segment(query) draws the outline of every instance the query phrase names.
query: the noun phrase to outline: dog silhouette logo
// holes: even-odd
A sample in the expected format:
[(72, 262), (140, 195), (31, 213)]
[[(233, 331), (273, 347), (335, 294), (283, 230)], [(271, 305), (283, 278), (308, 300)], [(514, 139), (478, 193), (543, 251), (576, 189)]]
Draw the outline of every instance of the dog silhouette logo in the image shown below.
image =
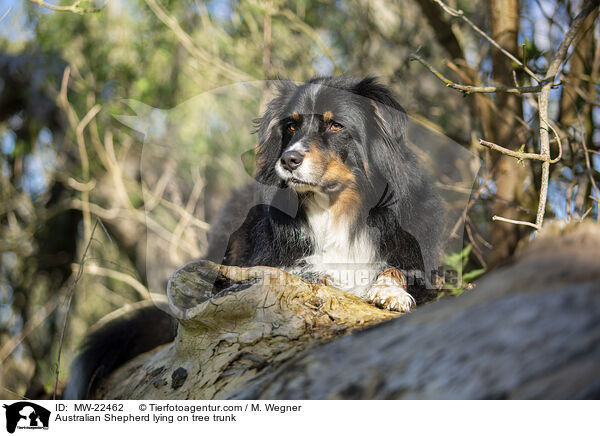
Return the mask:
[(14, 433), (16, 429), (48, 429), (50, 416), (51, 412), (43, 407), (33, 403), (25, 401), (21, 401), (8, 405), (4, 405), (6, 416), (6, 428), (9, 433)]

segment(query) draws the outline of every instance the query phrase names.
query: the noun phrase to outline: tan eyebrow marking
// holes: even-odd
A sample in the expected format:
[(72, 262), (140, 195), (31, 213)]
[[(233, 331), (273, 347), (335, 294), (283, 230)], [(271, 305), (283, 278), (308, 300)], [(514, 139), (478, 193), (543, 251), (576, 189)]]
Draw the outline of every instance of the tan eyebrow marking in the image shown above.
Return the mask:
[(296, 112), (295, 111), (292, 115), (292, 118), (296, 121), (298, 121), (300, 117), (298, 113)]
[(333, 118), (333, 113), (330, 111), (326, 111), (323, 115), (323, 120), (324, 122), (328, 122), (332, 120)]

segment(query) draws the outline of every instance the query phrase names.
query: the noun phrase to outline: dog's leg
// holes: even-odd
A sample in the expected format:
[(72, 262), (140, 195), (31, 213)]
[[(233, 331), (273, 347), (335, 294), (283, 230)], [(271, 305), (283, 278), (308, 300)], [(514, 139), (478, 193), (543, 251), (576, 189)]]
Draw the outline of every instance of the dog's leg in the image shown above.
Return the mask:
[(406, 278), (402, 272), (394, 268), (383, 270), (367, 291), (366, 299), (370, 302), (380, 307), (390, 310), (402, 312), (408, 312), (417, 305), (414, 299), (406, 290), (407, 286)]

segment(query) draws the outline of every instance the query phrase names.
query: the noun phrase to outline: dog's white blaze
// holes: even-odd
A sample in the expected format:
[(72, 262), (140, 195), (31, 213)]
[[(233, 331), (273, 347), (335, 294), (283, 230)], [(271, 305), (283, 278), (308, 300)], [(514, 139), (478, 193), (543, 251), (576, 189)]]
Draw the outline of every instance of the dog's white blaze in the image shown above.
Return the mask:
[(284, 150), (285, 152), (289, 151), (293, 151), (306, 152), (306, 148), (303, 143), (302, 140), (301, 140), (294, 143), (288, 147)]
[(327, 275), (333, 280), (333, 285), (361, 297), (365, 297), (367, 290), (385, 265), (377, 257), (377, 249), (365, 231), (361, 231), (351, 240), (350, 235), (350, 222), (336, 221), (329, 211), (329, 199), (325, 194), (315, 193), (313, 197), (306, 200), (305, 207), (309, 226), (311, 230), (315, 253), (302, 259), (308, 265), (301, 270)]

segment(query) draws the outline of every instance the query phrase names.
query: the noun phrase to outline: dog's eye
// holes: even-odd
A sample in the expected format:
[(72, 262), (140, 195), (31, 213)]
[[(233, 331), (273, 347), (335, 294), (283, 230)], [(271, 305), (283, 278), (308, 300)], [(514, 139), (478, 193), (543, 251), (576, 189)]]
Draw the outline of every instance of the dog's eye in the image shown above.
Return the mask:
[(330, 126), (330, 130), (337, 131), (341, 130), (344, 126), (342, 124), (335, 122), (331, 122)]
[(289, 123), (288, 123), (286, 127), (288, 131), (292, 131), (290, 132), (296, 131), (297, 127), (296, 123), (291, 122)]

